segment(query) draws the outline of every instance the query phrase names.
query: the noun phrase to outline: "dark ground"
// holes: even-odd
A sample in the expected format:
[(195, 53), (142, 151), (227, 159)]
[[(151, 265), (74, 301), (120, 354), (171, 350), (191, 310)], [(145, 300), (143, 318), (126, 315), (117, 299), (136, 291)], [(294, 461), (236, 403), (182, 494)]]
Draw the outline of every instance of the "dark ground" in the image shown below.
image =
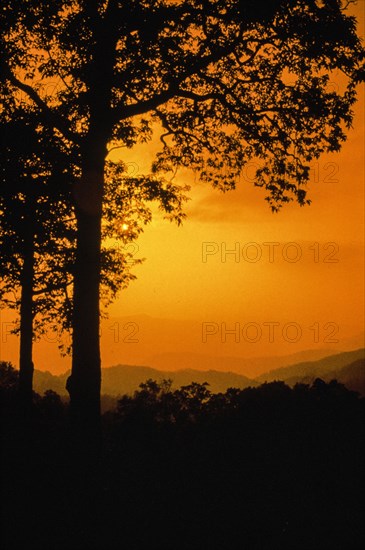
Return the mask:
[(48, 550), (67, 549), (169, 549), (173, 550), (230, 549), (355, 550), (363, 547), (364, 477), (364, 400), (335, 382), (328, 384), (318, 380), (310, 387), (301, 385), (291, 389), (280, 382), (269, 383), (254, 389), (230, 390), (225, 394), (211, 395), (205, 386), (195, 385), (173, 392), (152, 382), (145, 384), (134, 398), (123, 398), (116, 412), (105, 414), (102, 419), (103, 444), (99, 455), (90, 452), (85, 456), (72, 437), (66, 408), (56, 394), (48, 393), (44, 398), (36, 397), (33, 411), (25, 417), (19, 412), (14, 387), (3, 387), (1, 392), (2, 412), (2, 549), (33, 548)]

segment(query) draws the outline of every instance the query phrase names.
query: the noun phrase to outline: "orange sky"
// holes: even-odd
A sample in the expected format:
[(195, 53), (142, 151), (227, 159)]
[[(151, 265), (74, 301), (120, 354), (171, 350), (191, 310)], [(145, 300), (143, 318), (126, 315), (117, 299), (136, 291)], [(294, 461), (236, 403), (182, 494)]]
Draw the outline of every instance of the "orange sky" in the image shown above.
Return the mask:
[[(272, 214), (264, 199), (264, 192), (251, 184), (253, 167), (248, 165), (237, 189), (224, 195), (206, 186), (194, 183), (193, 175), (187, 171), (178, 175), (176, 182), (192, 184), (191, 199), (186, 208), (187, 218), (182, 227), (177, 227), (157, 216), (135, 245), (136, 257), (146, 257), (144, 264), (134, 269), (138, 279), (123, 293), (109, 310), (110, 318), (104, 325), (102, 339), (103, 366), (121, 363), (153, 364), (167, 368), (166, 362), (156, 355), (185, 352), (209, 356), (247, 357), (288, 354), (305, 349), (324, 348), (338, 351), (360, 345), (364, 324), (364, 88), (359, 94), (354, 125), (340, 154), (325, 155), (313, 165), (309, 194), (313, 205), (302, 208), (294, 204), (286, 205), (279, 214)], [(56, 343), (44, 342), (35, 345), (35, 363), (37, 368), (59, 372), (69, 369), (70, 359), (60, 359)], [(117, 150), (112, 159), (122, 158), (134, 173), (148, 171), (158, 143), (151, 143), (122, 155)], [(17, 362), (17, 339), (8, 335), (10, 315), (2, 310), (0, 359)], [(363, 35), (365, 4), (362, 0), (356, 8)], [(224, 326), (240, 332), (224, 336)], [(224, 253), (225, 249), (238, 251), (239, 256)], [(297, 262), (292, 261), (296, 254), (302, 254)], [(209, 363), (202, 361), (203, 368), (209, 368)], [(256, 254), (261, 255), (256, 262), (252, 261)], [(280, 243), (275, 246), (263, 243)]]

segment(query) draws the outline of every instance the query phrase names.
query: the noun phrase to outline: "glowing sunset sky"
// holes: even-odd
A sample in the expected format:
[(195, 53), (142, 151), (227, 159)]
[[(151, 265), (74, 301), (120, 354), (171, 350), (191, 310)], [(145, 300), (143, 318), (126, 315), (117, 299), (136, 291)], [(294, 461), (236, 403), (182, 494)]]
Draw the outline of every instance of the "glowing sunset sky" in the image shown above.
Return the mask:
[[(307, 349), (331, 349), (339, 351), (360, 345), (364, 326), (364, 92), (362, 87), (355, 109), (354, 125), (340, 154), (325, 155), (312, 165), (311, 180), (308, 190), (312, 205), (302, 208), (295, 204), (285, 205), (279, 214), (272, 214), (264, 199), (265, 193), (252, 185), (253, 165), (247, 166), (236, 190), (224, 194), (197, 183), (188, 171), (179, 173), (175, 182), (192, 184), (191, 200), (186, 207), (187, 218), (181, 228), (171, 224), (157, 214), (136, 244), (136, 256), (147, 260), (134, 271), (138, 278), (119, 297), (109, 310), (110, 319), (104, 325), (102, 340), (103, 366), (121, 363), (153, 364), (155, 356), (168, 353), (190, 353), (211, 356), (247, 357), (288, 354)], [(124, 150), (113, 152), (113, 160), (120, 159), (128, 163), (133, 174), (148, 172), (159, 143), (157, 139), (152, 143), (131, 151)], [(70, 367), (70, 359), (59, 359), (56, 344), (41, 342), (35, 346), (35, 367), (60, 373)], [(17, 362), (17, 339), (6, 335), (9, 315), (2, 311), (2, 335), (0, 359)], [(354, 7), (359, 20), (359, 32), (364, 35), (364, 1)], [(228, 334), (224, 343), (224, 322), (229, 330), (239, 330), (240, 334)], [(136, 335), (131, 342), (126, 341), (134, 326)], [(166, 367), (165, 361), (156, 359), (154, 366)], [(295, 330), (300, 326), (301, 335), (295, 343)], [(224, 254), (224, 247), (239, 254)], [(270, 323), (275, 337), (269, 337)], [(262, 336), (253, 342), (260, 329)], [(136, 323), (124, 329), (127, 322)]]

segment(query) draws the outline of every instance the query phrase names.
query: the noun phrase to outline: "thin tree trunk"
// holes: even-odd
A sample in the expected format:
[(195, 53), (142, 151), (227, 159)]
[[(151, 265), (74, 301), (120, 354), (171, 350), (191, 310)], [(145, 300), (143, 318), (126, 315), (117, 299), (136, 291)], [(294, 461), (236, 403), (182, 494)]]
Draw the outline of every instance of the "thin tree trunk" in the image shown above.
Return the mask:
[(102, 147), (96, 148), (90, 147), (87, 153), (84, 157), (82, 178), (75, 190), (75, 197), (77, 224), (77, 244), (74, 280), (73, 315), (72, 371), (67, 383), (67, 389), (70, 395), (70, 401), (72, 420), (84, 431), (93, 431), (99, 422), (100, 414), (101, 366), (99, 332), (100, 314), (99, 305), (101, 229), (102, 199), (103, 190), (105, 153)]
[(32, 207), (27, 214), (28, 218), (25, 223), (23, 264), (21, 278), (20, 328), (19, 387), (19, 393), (22, 405), (26, 407), (30, 407), (32, 403), (33, 387), (33, 376), (34, 368), (32, 356), (33, 346), (33, 295), (34, 273), (34, 235), (32, 215)]

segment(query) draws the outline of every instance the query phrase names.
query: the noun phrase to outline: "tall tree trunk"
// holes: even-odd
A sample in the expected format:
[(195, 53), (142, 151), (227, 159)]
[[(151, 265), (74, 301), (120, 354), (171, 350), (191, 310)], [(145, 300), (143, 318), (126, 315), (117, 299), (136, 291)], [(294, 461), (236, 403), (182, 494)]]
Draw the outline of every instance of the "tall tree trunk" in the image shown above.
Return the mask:
[(32, 218), (33, 214), (32, 204), (26, 214), (24, 237), (24, 249), (23, 264), (21, 278), (20, 328), (19, 387), (19, 393), (22, 405), (28, 408), (32, 405), (33, 385), (33, 375), (34, 367), (32, 358), (33, 344), (33, 295), (34, 273), (34, 231)]
[(70, 395), (71, 414), (73, 421), (84, 432), (89, 430), (93, 431), (99, 420), (100, 414), (101, 364), (99, 333), (100, 313), (99, 306), (101, 227), (102, 203), (104, 176), (105, 150), (102, 146), (90, 147), (84, 154), (81, 179), (75, 189), (75, 199), (77, 223), (77, 240), (76, 261), (74, 278), (73, 317), (72, 371), (67, 383), (67, 389)]

